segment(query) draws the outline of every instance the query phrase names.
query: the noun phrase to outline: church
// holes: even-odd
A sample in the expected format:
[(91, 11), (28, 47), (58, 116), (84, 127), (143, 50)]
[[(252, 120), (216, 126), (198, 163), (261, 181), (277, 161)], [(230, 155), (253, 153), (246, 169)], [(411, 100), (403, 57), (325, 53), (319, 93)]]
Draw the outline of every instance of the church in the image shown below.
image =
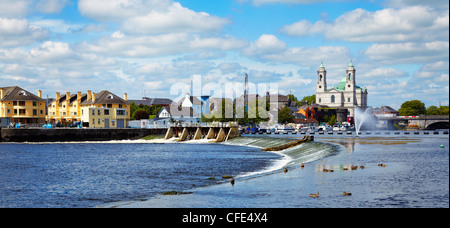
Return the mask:
[(319, 106), (327, 106), (331, 108), (345, 108), (349, 110), (349, 116), (353, 117), (354, 110), (357, 106), (362, 109), (367, 109), (367, 100), (368, 92), (366, 88), (362, 88), (356, 85), (356, 69), (351, 61), (346, 71), (346, 76), (342, 79), (338, 85), (329, 89), (327, 86), (327, 72), (322, 62), (317, 72), (316, 102)]

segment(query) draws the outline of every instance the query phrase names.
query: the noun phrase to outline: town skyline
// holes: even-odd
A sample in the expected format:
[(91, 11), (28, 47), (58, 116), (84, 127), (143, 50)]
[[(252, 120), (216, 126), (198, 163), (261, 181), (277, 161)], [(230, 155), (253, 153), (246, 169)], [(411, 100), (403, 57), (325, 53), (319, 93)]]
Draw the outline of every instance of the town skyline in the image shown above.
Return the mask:
[(346, 66), (351, 59), (356, 69), (356, 84), (362, 87), (366, 86), (369, 92), (368, 105), (375, 107), (386, 105), (398, 109), (403, 102), (416, 99), (423, 101), (428, 106), (449, 105), (449, 9), (447, 1), (405, 1), (401, 0), (367, 1), (246, 0), (209, 1), (189, 0), (174, 1), (170, 0), (111, 0), (1, 0), (0, 7), (0, 86), (19, 86), (31, 92), (43, 90), (43, 97), (53, 97), (56, 92), (101, 91), (106, 89), (118, 94), (127, 93), (130, 99), (140, 99), (143, 95), (153, 98), (177, 98), (170, 94), (170, 86), (181, 82), (189, 85), (193, 75), (201, 75), (205, 83), (243, 83), (246, 72), (251, 83), (277, 83), (280, 94), (286, 95), (292, 92), (298, 99), (315, 94), (317, 70), (323, 61), (328, 73), (328, 84), (336, 86), (345, 75)]

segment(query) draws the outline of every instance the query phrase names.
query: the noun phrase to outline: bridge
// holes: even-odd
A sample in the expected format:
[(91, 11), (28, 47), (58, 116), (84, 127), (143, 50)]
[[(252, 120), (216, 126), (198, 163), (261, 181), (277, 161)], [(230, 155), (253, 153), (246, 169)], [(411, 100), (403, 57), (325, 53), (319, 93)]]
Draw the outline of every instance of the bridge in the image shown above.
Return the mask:
[(394, 124), (408, 126), (416, 126), (420, 129), (425, 130), (448, 129), (449, 129), (449, 115), (430, 116), (432, 115), (421, 115), (419, 116), (408, 116), (386, 117), (378, 117), (378, 122), (383, 121), (386, 123), (387, 129), (394, 129)]

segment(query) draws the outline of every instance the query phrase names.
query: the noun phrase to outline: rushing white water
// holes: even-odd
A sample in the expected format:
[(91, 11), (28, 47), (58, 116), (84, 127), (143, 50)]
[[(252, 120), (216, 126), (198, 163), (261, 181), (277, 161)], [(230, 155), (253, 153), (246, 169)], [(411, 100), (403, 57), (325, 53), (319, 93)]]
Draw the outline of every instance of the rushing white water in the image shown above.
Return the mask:
[[(280, 151), (272, 152), (267, 153), (274, 153), (280, 155), (282, 158), (275, 162), (270, 166), (263, 170), (256, 172), (242, 174), (238, 177), (246, 177), (259, 175), (279, 171), (286, 167), (298, 166), (302, 163), (309, 163), (331, 155), (338, 151), (337, 146), (330, 144), (318, 142), (310, 142)], [(285, 144), (293, 141), (293, 139), (289, 139), (268, 137), (239, 137), (223, 143), (228, 145), (245, 146), (258, 148), (273, 147)]]

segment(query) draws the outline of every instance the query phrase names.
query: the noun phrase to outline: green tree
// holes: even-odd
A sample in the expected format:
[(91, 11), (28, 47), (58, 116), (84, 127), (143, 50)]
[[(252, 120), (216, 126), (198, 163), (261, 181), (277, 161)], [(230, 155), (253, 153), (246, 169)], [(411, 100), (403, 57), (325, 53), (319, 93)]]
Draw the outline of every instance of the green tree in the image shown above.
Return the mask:
[(438, 109), (440, 110), (440, 115), (449, 115), (449, 106), (442, 106)]
[(278, 122), (284, 124), (290, 123), (294, 122), (294, 118), (296, 118), (292, 115), (291, 114), (290, 108), (286, 107), (285, 107), (279, 111), (278, 116)]
[(429, 115), (440, 115), (440, 109), (436, 106), (431, 106), (427, 108), (426, 114)]
[(300, 101), (307, 102), (308, 102), (309, 105), (315, 104), (316, 102), (316, 95), (312, 95), (310, 96), (306, 96)]
[(335, 115), (333, 115), (328, 122), (328, 125), (329, 123), (332, 127), (337, 121), (337, 119)]
[(426, 114), (426, 109), (424, 103), (419, 100), (411, 100), (413, 101), (408, 101), (404, 102), (399, 110), (399, 115), (402, 116), (414, 116)]

